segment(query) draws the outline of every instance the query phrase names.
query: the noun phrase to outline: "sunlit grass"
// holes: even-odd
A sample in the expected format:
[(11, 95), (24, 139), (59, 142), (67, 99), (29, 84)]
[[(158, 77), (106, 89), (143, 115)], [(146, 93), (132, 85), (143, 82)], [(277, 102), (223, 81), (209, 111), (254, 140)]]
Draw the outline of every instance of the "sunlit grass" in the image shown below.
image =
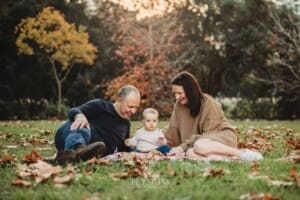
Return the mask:
[[(284, 199), (298, 199), (300, 195), (300, 189), (290, 176), (291, 163), (276, 160), (284, 155), (288, 147), (285, 142), (290, 136), (284, 136), (285, 130), (292, 129), (294, 134), (300, 133), (300, 120), (296, 121), (233, 121), (231, 122), (241, 130), (241, 134), (245, 134), (249, 129), (270, 129), (282, 136), (270, 141), (276, 146), (269, 152), (264, 152), (265, 159), (259, 162), (256, 171), (256, 176), (265, 176), (271, 179), (294, 183), (289, 186), (280, 186), (270, 185), (265, 179), (252, 179), (248, 177), (253, 171), (253, 165), (250, 163), (244, 163), (235, 161), (225, 162), (182, 161), (178, 160), (174, 161), (166, 161), (152, 162), (147, 165), (147, 169), (158, 178), (154, 180), (152, 179), (141, 178), (113, 179), (109, 174), (117, 172), (123, 172), (128, 169), (123, 162), (116, 162), (109, 166), (90, 166), (83, 163), (76, 164), (77, 173), (74, 180), (63, 188), (55, 188), (51, 180), (29, 187), (18, 187), (10, 185), (17, 176), (16, 169), (16, 164), (22, 163), (23, 156), (31, 152), (32, 149), (42, 149), (38, 152), (44, 156), (52, 155), (55, 151), (53, 140), (55, 131), (62, 122), (60, 121), (40, 121), (0, 122), (0, 146), (1, 150), (0, 154), (6, 152), (15, 157), (14, 164), (5, 164), (1, 165), (0, 177), (1, 186), (0, 193), (0, 199), (70, 199), (74, 200), (81, 199), (180, 199), (239, 199), (241, 195), (252, 192), (261, 193), (268, 193), (273, 197)], [(209, 166), (217, 170), (223, 169), (226, 173), (222, 176), (210, 177), (203, 176), (203, 170)], [(29, 145), (25, 141), (33, 137), (48, 139), (49, 144)], [(142, 125), (137, 121), (132, 123), (132, 132)], [(159, 127), (163, 129), (167, 126), (167, 121), (161, 121)], [(87, 171), (92, 171), (90, 177), (81, 175)], [(167, 171), (169, 166), (174, 170), (175, 174), (171, 174)], [(296, 166), (299, 174), (300, 166), (298, 162)]]

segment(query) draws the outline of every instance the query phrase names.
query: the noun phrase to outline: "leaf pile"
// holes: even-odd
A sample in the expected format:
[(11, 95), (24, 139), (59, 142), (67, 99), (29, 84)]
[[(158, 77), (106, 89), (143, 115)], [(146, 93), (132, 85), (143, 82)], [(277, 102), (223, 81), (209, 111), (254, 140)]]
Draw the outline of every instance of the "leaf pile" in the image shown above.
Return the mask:
[(43, 162), (44, 158), (36, 151), (32, 150), (31, 154), (24, 156), (24, 160), (25, 164), (18, 164), (16, 171), (18, 177), (12, 181), (12, 185), (19, 186), (34, 186), (40, 183), (44, 183), (44, 182), (52, 180), (53, 184), (57, 187), (60, 187), (71, 182), (74, 178), (75, 174), (75, 167), (69, 164), (66, 168), (66, 173), (62, 176), (63, 170), (61, 166), (54, 166), (44, 161)]

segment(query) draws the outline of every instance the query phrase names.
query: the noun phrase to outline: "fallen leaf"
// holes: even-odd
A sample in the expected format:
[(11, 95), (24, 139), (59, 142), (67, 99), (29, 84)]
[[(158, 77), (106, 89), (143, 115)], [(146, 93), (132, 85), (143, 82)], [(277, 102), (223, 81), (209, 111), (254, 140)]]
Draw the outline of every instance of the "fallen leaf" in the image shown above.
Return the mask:
[(300, 141), (295, 138), (289, 138), (286, 142), (287, 145), (293, 149), (300, 149)]
[(33, 150), (32, 149), (31, 154), (27, 155), (26, 154), (23, 158), (23, 161), (27, 163), (34, 163), (40, 160), (44, 160), (44, 159), (37, 151)]
[(39, 175), (35, 176), (35, 182), (36, 184), (40, 183), (45, 182), (50, 178), (52, 174), (50, 173), (40, 173), (42, 174), (37, 174)]
[(281, 199), (277, 197), (273, 197), (270, 193), (266, 192), (268, 193), (261, 193), (251, 192), (240, 196), (240, 198), (238, 199), (243, 200), (279, 200)]
[(58, 176), (54, 177), (53, 181), (54, 183), (55, 184), (64, 184), (69, 183), (74, 179), (74, 175), (72, 174), (68, 174), (62, 177), (56, 177)]
[(0, 133), (0, 139), (5, 139), (9, 138), (14, 134), (10, 133)]
[[(103, 158), (97, 159), (95, 157), (95, 161), (94, 162), (98, 165), (105, 166), (109, 166), (113, 164), (107, 159), (101, 159)], [(88, 164), (92, 163), (94, 161), (89, 162), (91, 163), (87, 162)]]
[(65, 184), (55, 183), (54, 182), (54, 187), (59, 188), (65, 188), (67, 186)]
[(38, 151), (48, 151), (53, 150), (53, 147), (40, 147), (36, 148)]
[(19, 179), (16, 179), (12, 181), (12, 185), (17, 186), (23, 186), (27, 187), (33, 185), (31, 183), (23, 179), (17, 178)]
[(15, 158), (11, 156), (6, 152), (3, 152), (5, 153), (1, 155), (0, 158), (0, 165), (8, 164), (12, 163), (15, 159)]
[(110, 174), (111, 177), (117, 179), (125, 179), (130, 177), (137, 178), (135, 177), (140, 177), (151, 178), (151, 173), (147, 171), (147, 170), (146, 166), (139, 166), (139, 167), (132, 169), (128, 170), (127, 172), (123, 172), (111, 173)]
[(295, 181), (298, 186), (300, 186), (300, 174), (297, 174), (296, 166), (294, 163), (290, 170), (290, 177), (292, 177)]
[(128, 172), (118, 172), (116, 173), (110, 173), (110, 176), (113, 178), (119, 179), (128, 178), (129, 176), (128, 177)]
[(43, 161), (40, 160), (35, 163), (19, 165), (17, 167), (17, 173), (19, 176), (20, 177), (28, 177), (32, 178), (35, 182), (35, 184), (36, 184), (47, 181), (49, 179), (53, 176), (59, 174), (62, 170), (60, 166), (53, 166)]
[(257, 162), (253, 162), (251, 168), (251, 173), (255, 173), (258, 174), (259, 172), (259, 164)]
[(18, 146), (16, 145), (5, 145), (5, 148), (12, 149), (18, 148)]
[(176, 176), (176, 172), (175, 172), (169, 162), (167, 165), (167, 170), (168, 174), (170, 174), (172, 176)]
[(50, 130), (46, 129), (47, 130), (39, 130), (39, 132), (43, 135), (50, 135), (55, 133), (55, 131), (54, 130)]
[(27, 139), (26, 138), (26, 142), (27, 142), (33, 145), (47, 144), (50, 142), (46, 139), (40, 138), (33, 136), (31, 137), (33, 138)]
[(255, 174), (249, 174), (248, 178), (251, 179), (258, 179), (265, 180), (269, 185), (278, 186), (289, 186), (293, 185), (293, 182), (290, 182), (278, 180), (274, 180), (272, 179), (268, 176), (258, 176)]
[(208, 167), (203, 170), (203, 174), (201, 174), (205, 177), (214, 177), (221, 176), (225, 175), (226, 171), (222, 168), (218, 170), (215, 169), (210, 167)]
[(282, 181), (278, 180), (268, 180), (268, 182), (270, 185), (277, 186), (289, 186), (293, 185), (293, 182)]

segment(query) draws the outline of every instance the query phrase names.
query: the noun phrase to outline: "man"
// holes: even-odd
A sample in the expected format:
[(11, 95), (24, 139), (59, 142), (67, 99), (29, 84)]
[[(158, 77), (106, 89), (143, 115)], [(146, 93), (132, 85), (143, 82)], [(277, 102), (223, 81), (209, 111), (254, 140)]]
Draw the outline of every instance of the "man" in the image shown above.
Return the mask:
[(119, 89), (116, 100), (114, 103), (101, 99), (93, 99), (77, 107), (72, 108), (69, 112), (68, 115), (69, 120), (62, 125), (58, 130), (55, 136), (55, 144), (58, 151), (56, 158), (57, 161), (61, 163), (68, 162), (72, 162), (81, 160), (85, 161), (93, 157), (100, 157), (119, 151), (128, 151), (124, 144), (125, 139), (129, 138), (130, 132), (130, 117), (137, 112), (137, 110), (140, 104), (140, 94), (137, 88), (131, 85), (127, 85)]

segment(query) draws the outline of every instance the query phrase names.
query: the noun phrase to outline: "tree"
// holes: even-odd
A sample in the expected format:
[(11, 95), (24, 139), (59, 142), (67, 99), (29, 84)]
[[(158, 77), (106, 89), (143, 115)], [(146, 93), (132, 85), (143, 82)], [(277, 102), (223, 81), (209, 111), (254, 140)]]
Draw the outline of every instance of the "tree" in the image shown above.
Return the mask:
[[(39, 60), (32, 57), (22, 56), (17, 55), (17, 48), (15, 44), (16, 38), (14, 31), (15, 27), (20, 21), (23, 18), (37, 14), (37, 10), (41, 10), (47, 3), (47, 1), (39, 2), (32, 0), (25, 0), (21, 1), (1, 1), (0, 6), (0, 51), (4, 52), (0, 54), (0, 91), (1, 95), (0, 99), (6, 101), (11, 101), (29, 97), (35, 99), (37, 99), (54, 96), (51, 92), (46, 93), (38, 88), (35, 90), (30, 89), (42, 79), (44, 84), (48, 85), (48, 81), (45, 81), (45, 77), (47, 77), (48, 73), (44, 73), (43, 69), (37, 67)], [(26, 74), (28, 71), (31, 77)]]
[(125, 7), (127, 14), (119, 15), (119, 31), (114, 36), (115, 40), (118, 45), (118, 49), (116, 49), (115, 53), (117, 57), (123, 64), (121, 74), (107, 84), (108, 88), (106, 94), (109, 98), (113, 96), (121, 85), (129, 83), (135, 85), (141, 89), (143, 106), (152, 106), (160, 110), (161, 116), (167, 116), (171, 111), (173, 103), (173, 99), (171, 94), (170, 83), (171, 78), (181, 69), (181, 65), (188, 55), (188, 51), (182, 52), (180, 49), (180, 43), (179, 38), (183, 31), (183, 26), (178, 23), (179, 13), (175, 10), (176, 6), (185, 6), (183, 2), (177, 3), (174, 1), (159, 1), (136, 0), (132, 2), (131, 6)]
[(15, 29), (18, 36), (16, 43), (19, 54), (32, 55), (41, 55), (47, 59), (51, 65), (52, 73), (56, 82), (57, 88), (57, 110), (59, 114), (61, 112), (62, 90), (62, 84), (66, 79), (72, 68), (74, 63), (84, 63), (92, 65), (96, 56), (97, 50), (92, 44), (88, 42), (89, 36), (85, 31), (84, 27), (80, 26), (77, 31), (74, 24), (70, 24), (66, 22), (63, 15), (52, 7), (45, 7), (35, 18), (29, 17), (24, 19), (17, 25)]
[(277, 97), (279, 101), (281, 115), (285, 118), (299, 118), (300, 100), (300, 18), (291, 11), (284, 8), (280, 10), (276, 10), (270, 6), (268, 12), (270, 19), (270, 24), (260, 24), (266, 28), (269, 39), (269, 47), (272, 49), (266, 62), (265, 67), (270, 72), (266, 75), (262, 74), (253, 78), (256, 80), (273, 85), (273, 90), (272, 88), (273, 95)]

